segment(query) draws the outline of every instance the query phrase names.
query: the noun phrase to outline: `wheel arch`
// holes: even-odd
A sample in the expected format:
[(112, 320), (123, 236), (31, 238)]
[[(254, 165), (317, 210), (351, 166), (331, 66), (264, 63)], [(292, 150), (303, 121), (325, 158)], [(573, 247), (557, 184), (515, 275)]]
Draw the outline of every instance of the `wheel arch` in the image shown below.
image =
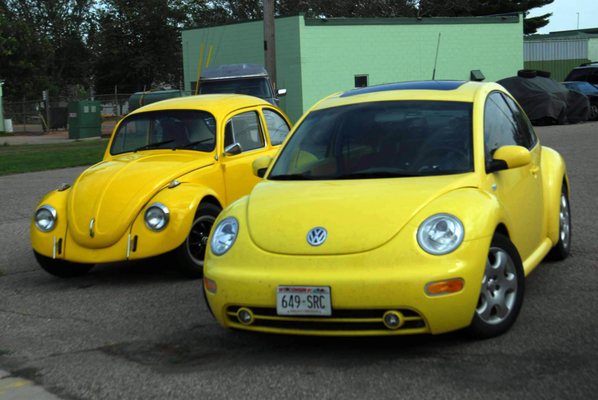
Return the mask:
[[(143, 258), (166, 253), (179, 247), (187, 237), (199, 207), (203, 203), (209, 203), (220, 207), (220, 197), (216, 191), (205, 185), (197, 183), (181, 183), (180, 185), (170, 188), (165, 188), (156, 194), (140, 211), (131, 228), (131, 234), (139, 236), (139, 243), (144, 245), (138, 247), (137, 252), (131, 254), (130, 259)], [(162, 232), (148, 232), (144, 224), (144, 214), (148, 204), (159, 202), (167, 206), (170, 212), (170, 223)]]
[(495, 234), (497, 233), (501, 234), (506, 237), (510, 239), (510, 236), (509, 231), (505, 224), (501, 222), (496, 226), (495, 233)]
[(570, 197), (570, 184), (566, 169), (565, 161), (559, 153), (552, 149), (547, 147), (543, 147), (542, 156), (542, 168), (543, 194), (545, 209), (546, 231), (546, 235), (553, 243), (557, 243), (559, 234), (559, 222), (560, 200), (564, 184), (567, 191), (567, 196)]
[(218, 207), (223, 210), (223, 206), (219, 200), (214, 195), (210, 194), (206, 194), (199, 202), (197, 205), (196, 210), (203, 204), (210, 204)]

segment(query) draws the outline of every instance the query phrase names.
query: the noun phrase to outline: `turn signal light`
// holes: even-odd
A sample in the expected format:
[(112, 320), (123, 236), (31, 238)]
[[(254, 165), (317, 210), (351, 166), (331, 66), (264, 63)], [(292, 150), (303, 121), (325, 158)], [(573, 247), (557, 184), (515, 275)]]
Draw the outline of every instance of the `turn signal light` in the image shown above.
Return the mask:
[(442, 295), (459, 292), (463, 289), (464, 285), (464, 279), (460, 278), (446, 280), (433, 282), (426, 284), (425, 289), (426, 294), (433, 296)]
[(216, 282), (208, 278), (204, 277), (203, 281), (204, 283), (204, 288), (208, 291), (215, 294), (217, 291), (217, 286)]

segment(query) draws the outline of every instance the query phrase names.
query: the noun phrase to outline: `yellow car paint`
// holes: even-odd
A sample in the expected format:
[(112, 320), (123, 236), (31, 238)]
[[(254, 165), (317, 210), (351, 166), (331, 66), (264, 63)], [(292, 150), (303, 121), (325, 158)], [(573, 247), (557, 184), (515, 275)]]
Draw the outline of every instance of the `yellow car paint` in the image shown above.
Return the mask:
[[(523, 274), (531, 272), (557, 243), (559, 235), (559, 210), (563, 183), (568, 184), (564, 160), (554, 150), (542, 147), (538, 141), (529, 148), (511, 146), (497, 151), (513, 162), (491, 171), (484, 137), (487, 100), (501, 96), (517, 104), (501, 86), (491, 83), (464, 82), (450, 89), (396, 89), (389, 85), (348, 95), (336, 93), (320, 101), (304, 114), (287, 138), (281, 151), (270, 164), (264, 180), (255, 186), (249, 195), (233, 203), (221, 213), (214, 226), (229, 217), (238, 220), (238, 232), (228, 251), (219, 256), (207, 250), (205, 269), (206, 300), (217, 321), (222, 327), (282, 334), (344, 336), (394, 335), (425, 333), (437, 334), (468, 327), (473, 323), (486, 277), (490, 246), (497, 233), (509, 239), (520, 256)], [(456, 174), (376, 179), (315, 179), (311, 176), (288, 180), (270, 178), (284, 152), (289, 151), (289, 174), (298, 174), (305, 170), (333, 177), (339, 164), (320, 159), (293, 146), (293, 137), (311, 114), (364, 103), (409, 101), (470, 102), (472, 113), (471, 120), (473, 163), (472, 171)], [(278, 286), (330, 287), (333, 316), (277, 314), (276, 294)], [(439, 214), (451, 215), (461, 221), (464, 231), (462, 243), (449, 254), (433, 255), (423, 250), (418, 241), (418, 229), (427, 218)], [(425, 293), (426, 284), (454, 279), (457, 292), (432, 296)], [(307, 231), (318, 226), (327, 228), (328, 237), (322, 245), (309, 245), (306, 240)], [(389, 313), (401, 318), (400, 328), (388, 329), (383, 319)], [(251, 318), (243, 322), (241, 312)]]
[[(85, 170), (68, 190), (50, 192), (37, 206), (48, 204), (56, 209), (58, 215), (56, 226), (49, 233), (38, 230), (32, 220), (30, 232), (32, 246), (35, 252), (51, 259), (90, 264), (139, 259), (163, 254), (177, 248), (187, 237), (198, 206), (207, 199), (222, 208), (247, 193), (260, 180), (252, 174), (252, 161), (261, 156), (274, 156), (279, 146), (271, 145), (267, 124), (263, 116), (264, 109), (276, 112), (290, 126), (288, 119), (278, 108), (260, 99), (248, 96), (224, 94), (193, 96), (162, 101), (137, 109), (118, 122), (108, 144), (102, 161)], [(118, 129), (127, 118), (169, 110), (198, 110), (210, 113), (215, 119), (215, 145), (212, 151), (196, 151), (183, 148), (171, 149), (152, 149), (111, 154), (111, 149)], [(225, 126), (232, 117), (244, 112), (253, 112), (259, 114), (259, 129), (265, 140), (264, 147), (234, 155), (224, 155)], [(166, 228), (157, 232), (145, 227), (144, 216), (147, 207), (157, 202), (166, 205), (170, 212), (170, 220)]]

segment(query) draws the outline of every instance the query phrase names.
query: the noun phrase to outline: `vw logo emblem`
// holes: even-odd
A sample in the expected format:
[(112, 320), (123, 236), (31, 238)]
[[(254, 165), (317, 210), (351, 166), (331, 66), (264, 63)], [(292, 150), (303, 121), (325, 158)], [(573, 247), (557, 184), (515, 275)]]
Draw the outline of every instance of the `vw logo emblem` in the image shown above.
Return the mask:
[(327, 232), (325, 228), (321, 227), (315, 227), (310, 230), (307, 235), (307, 241), (310, 245), (315, 246), (319, 246), (323, 244), (326, 240), (327, 238)]

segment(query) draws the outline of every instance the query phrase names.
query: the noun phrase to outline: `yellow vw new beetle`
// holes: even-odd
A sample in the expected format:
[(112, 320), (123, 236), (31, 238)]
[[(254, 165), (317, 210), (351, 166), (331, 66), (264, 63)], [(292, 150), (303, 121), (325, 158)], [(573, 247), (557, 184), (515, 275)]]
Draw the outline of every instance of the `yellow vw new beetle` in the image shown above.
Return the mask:
[(495, 83), (433, 81), (400, 83), (357, 89), (330, 96), (317, 104), (303, 116), (273, 161), (263, 157), (254, 162), (254, 171), (266, 179), (256, 185), (249, 195), (233, 203), (219, 216), (211, 234), (204, 278), (205, 295), (212, 313), (223, 327), (275, 333), (319, 335), (366, 335), (435, 334), (466, 328), (477, 338), (493, 337), (507, 331), (518, 316), (524, 294), (525, 277), (549, 254), (561, 260), (569, 254), (571, 234), (568, 179), (563, 158), (556, 151), (541, 146), (528, 119), (507, 91)]
[(31, 226), (31, 240), (36, 259), (44, 270), (59, 277), (70, 277), (86, 273), (94, 264), (146, 258), (171, 252), (173, 264), (189, 277), (201, 277), (206, 245), (211, 227), (221, 208), (249, 192), (259, 180), (252, 172), (252, 161), (261, 156), (273, 156), (289, 131), (290, 123), (280, 110), (263, 100), (249, 96), (225, 94), (196, 96), (163, 101), (140, 108), (123, 118), (115, 128), (102, 161), (83, 172), (71, 186), (65, 185), (47, 194), (36, 209)]

